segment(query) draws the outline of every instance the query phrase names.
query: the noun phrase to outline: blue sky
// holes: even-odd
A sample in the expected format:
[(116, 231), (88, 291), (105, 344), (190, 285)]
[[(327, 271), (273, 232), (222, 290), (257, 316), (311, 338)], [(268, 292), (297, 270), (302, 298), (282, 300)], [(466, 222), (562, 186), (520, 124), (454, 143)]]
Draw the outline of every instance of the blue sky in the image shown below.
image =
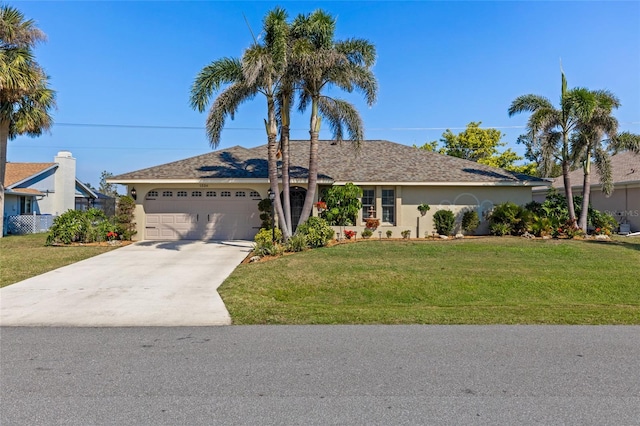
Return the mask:
[[(471, 121), (481, 121), (483, 127), (497, 127), (505, 134), (503, 141), (520, 153), (524, 150), (515, 142), (526, 124), (527, 114), (509, 118), (506, 110), (518, 95), (533, 93), (545, 96), (557, 104), (560, 88), (560, 59), (570, 86), (610, 90), (620, 98), (622, 106), (615, 114), (624, 130), (640, 133), (640, 2), (504, 2), (359, 1), (341, 2), (205, 2), (82, 2), (9, 2), (30, 18), (48, 35), (48, 42), (36, 48), (37, 59), (51, 77), (51, 85), (57, 92), (56, 123), (50, 133), (37, 138), (20, 137), (8, 143), (8, 160), (15, 162), (50, 162), (59, 150), (70, 150), (78, 161), (78, 178), (97, 187), (102, 170), (118, 174), (211, 152), (204, 130), (205, 115), (192, 110), (189, 105), (189, 89), (197, 73), (212, 60), (226, 56), (240, 56), (252, 40), (244, 15), (255, 33), (260, 32), (263, 15), (278, 4), (286, 9), (291, 17), (321, 8), (337, 17), (337, 38), (357, 37), (368, 39), (377, 46), (378, 58), (374, 70), (379, 82), (378, 102), (370, 109), (357, 94), (339, 95), (359, 106), (366, 128), (366, 139), (385, 139), (409, 145), (438, 140), (447, 127), (458, 133)], [(262, 121), (266, 113), (265, 99), (257, 98), (241, 107), (234, 121), (228, 120), (219, 148), (237, 145), (251, 147), (266, 143)], [(292, 138), (308, 139), (308, 115), (297, 115), (292, 121)], [(325, 130), (320, 137), (331, 137)]]

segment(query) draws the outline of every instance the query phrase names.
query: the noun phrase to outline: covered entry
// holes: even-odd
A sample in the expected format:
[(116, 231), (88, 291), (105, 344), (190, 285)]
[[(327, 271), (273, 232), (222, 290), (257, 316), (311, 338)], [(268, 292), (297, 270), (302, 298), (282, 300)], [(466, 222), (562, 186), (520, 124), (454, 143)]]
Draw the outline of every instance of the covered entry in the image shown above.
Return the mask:
[(144, 203), (146, 221), (144, 238), (148, 240), (212, 240), (253, 239), (260, 227), (261, 223), (257, 206), (261, 198), (259, 192), (249, 189), (204, 189), (155, 189), (148, 192), (145, 198)]

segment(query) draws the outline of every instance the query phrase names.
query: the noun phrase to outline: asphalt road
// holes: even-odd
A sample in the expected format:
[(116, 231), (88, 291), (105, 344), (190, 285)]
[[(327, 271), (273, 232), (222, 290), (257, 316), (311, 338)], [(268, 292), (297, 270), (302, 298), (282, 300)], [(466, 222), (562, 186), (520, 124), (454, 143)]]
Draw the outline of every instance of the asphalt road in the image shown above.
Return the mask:
[(54, 328), (4, 327), (0, 329), (1, 425), (12, 425), (329, 425), (481, 424), (602, 425), (640, 425), (640, 327), (530, 326), (234, 326), (224, 327), (156, 328)]

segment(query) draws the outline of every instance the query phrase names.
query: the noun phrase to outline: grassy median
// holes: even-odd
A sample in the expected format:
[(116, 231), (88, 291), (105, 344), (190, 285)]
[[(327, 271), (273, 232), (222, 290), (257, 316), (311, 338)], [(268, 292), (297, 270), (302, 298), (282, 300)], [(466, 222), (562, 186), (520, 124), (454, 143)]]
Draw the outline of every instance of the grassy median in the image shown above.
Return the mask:
[(530, 240), (514, 237), (487, 237), (449, 241), (365, 241), (312, 250), (267, 261), (240, 265), (219, 289), (235, 324), (640, 324), (640, 241), (636, 238), (622, 238), (609, 242), (581, 240)]

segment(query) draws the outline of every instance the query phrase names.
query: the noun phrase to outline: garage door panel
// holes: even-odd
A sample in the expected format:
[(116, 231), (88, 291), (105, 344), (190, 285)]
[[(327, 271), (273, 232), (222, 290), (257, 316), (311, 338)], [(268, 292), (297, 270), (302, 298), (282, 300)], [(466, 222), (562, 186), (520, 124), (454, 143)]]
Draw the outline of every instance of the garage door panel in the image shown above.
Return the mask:
[[(218, 196), (224, 192), (231, 193), (231, 196), (223, 197), (170, 197), (145, 200), (146, 222), (145, 238), (153, 240), (173, 240), (182, 239), (197, 240), (220, 239), (252, 239), (259, 229), (261, 222), (257, 208), (257, 200), (250, 197), (235, 196), (239, 191), (232, 191), (216, 190)], [(174, 194), (184, 191), (192, 195), (195, 190), (177, 190), (173, 189)], [(250, 194), (251, 190), (245, 190), (246, 194)], [(157, 190), (161, 195), (163, 190)]]

